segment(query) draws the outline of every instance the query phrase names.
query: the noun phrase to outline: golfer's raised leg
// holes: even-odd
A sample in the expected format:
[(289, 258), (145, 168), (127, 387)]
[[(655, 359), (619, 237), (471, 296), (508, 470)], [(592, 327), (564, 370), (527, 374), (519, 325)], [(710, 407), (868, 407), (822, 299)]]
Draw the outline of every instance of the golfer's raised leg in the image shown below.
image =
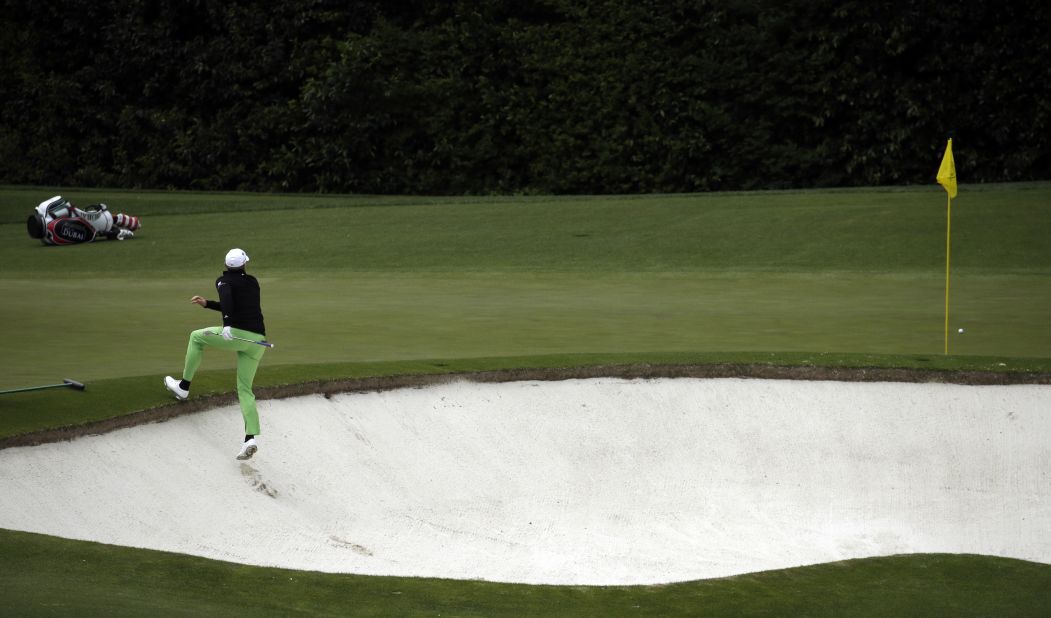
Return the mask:
[(232, 346), (223, 346), (234, 342), (227, 341), (220, 336), (221, 327), (210, 327), (193, 331), (190, 336), (186, 352), (183, 375), (183, 379), (191, 382), (202, 361), (205, 346), (216, 347), (222, 349), (238, 349)]
[[(187, 347), (181, 381), (170, 377), (165, 377), (165, 384), (177, 399), (184, 400), (188, 397), (190, 385), (202, 361), (205, 348), (210, 347), (227, 350), (238, 351), (254, 344), (235, 340), (228, 341), (221, 336), (222, 327), (208, 327), (191, 332)], [(235, 328), (235, 332), (254, 336), (257, 340), (263, 337), (245, 331), (237, 331)], [(261, 349), (261, 346), (253, 346)]]

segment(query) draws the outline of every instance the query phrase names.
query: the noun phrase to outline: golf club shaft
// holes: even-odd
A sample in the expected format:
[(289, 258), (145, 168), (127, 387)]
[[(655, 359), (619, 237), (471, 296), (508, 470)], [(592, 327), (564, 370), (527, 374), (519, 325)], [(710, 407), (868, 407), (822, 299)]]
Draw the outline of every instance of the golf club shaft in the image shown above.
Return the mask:
[[(263, 346), (269, 348), (273, 348), (274, 344), (264, 341), (258, 341), (250, 339), (240, 337), (236, 336), (230, 336), (234, 339), (238, 340), (252, 343)], [(209, 332), (207, 333), (216, 336), (222, 336), (221, 333), (213, 333)]]

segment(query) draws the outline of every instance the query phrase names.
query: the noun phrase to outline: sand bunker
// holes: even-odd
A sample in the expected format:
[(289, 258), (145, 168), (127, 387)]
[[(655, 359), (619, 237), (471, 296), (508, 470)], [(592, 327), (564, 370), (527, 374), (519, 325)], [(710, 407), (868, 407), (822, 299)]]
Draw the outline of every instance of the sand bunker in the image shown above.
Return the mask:
[(175, 552), (251, 564), (334, 572), (564, 584), (630, 584), (681, 581), (871, 556), (921, 552), (978, 553), (1051, 563), (1051, 387), (819, 382), (751, 379), (622, 379), (494, 384), (462, 382), (389, 392), (305, 397), (260, 403), (264, 434), (257, 457), (246, 463), (235, 461), (241, 433), (240, 414), (233, 406), (69, 442), (0, 450), (0, 527)]

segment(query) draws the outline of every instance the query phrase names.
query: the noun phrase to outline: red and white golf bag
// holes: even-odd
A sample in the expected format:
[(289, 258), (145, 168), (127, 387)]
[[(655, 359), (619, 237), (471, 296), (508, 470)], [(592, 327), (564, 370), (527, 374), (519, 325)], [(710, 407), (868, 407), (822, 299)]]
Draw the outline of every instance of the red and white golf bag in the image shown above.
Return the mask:
[(123, 240), (134, 236), (133, 232), (141, 227), (140, 218), (120, 213), (113, 215), (105, 204), (93, 204), (84, 209), (76, 208), (73, 204), (60, 196), (55, 196), (41, 203), (27, 220), (27, 230), (30, 237), (39, 239), (46, 245), (65, 245), (91, 242), (99, 238)]

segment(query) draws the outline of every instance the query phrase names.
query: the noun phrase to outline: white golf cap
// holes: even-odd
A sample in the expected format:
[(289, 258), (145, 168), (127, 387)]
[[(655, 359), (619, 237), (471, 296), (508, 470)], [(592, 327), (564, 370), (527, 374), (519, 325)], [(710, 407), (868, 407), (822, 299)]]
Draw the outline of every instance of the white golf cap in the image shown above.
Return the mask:
[(249, 258), (245, 252), (238, 248), (230, 250), (226, 255), (225, 260), (225, 265), (230, 268), (239, 268), (243, 267), (245, 263), (249, 261)]

